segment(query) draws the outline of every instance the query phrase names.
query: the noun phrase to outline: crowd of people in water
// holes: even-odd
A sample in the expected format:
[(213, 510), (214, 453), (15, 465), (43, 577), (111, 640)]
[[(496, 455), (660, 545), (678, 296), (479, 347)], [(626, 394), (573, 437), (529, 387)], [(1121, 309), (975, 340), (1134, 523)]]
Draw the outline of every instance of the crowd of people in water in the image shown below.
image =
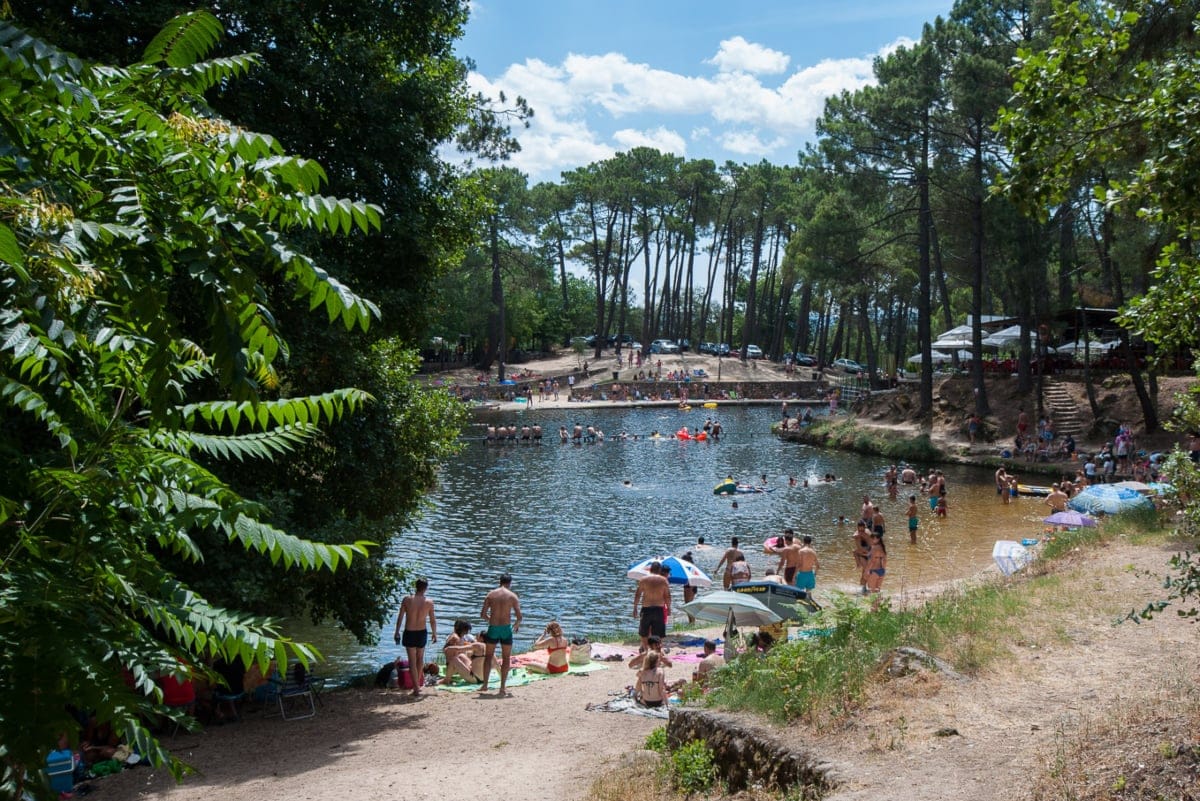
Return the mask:
[[(570, 429), (565, 424), (560, 426), (557, 432), (559, 443), (577, 445), (603, 442), (607, 439), (622, 441), (655, 440), (665, 439), (670, 440), (702, 440), (719, 441), (723, 432), (723, 426), (719, 420), (709, 417), (693, 432), (689, 426), (683, 426), (677, 431), (661, 433), (655, 429), (649, 434), (631, 433), (623, 430), (616, 435), (607, 435), (597, 424), (576, 422)], [(488, 423), (485, 427), (484, 444), (541, 444), (544, 436), (543, 427), (539, 424), (518, 424), (496, 425)]]

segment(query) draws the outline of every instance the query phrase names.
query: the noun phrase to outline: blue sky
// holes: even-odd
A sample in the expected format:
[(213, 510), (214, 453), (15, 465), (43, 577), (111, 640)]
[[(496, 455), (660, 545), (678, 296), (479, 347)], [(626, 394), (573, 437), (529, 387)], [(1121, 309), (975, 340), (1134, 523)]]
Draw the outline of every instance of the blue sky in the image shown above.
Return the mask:
[(509, 162), (536, 181), (557, 181), (560, 173), (641, 145), (690, 158), (710, 158), (716, 161), (795, 163), (799, 151), (811, 140), (826, 97), (870, 84), (872, 59), (919, 38), (924, 24), (950, 11), (951, 0), (837, 0), (751, 0), (746, 3), (666, 0), (471, 0), (471, 17), (457, 51), (475, 62), (471, 86), (494, 98), (500, 91), (525, 97), (536, 112), (531, 129), (517, 131), (523, 150)]

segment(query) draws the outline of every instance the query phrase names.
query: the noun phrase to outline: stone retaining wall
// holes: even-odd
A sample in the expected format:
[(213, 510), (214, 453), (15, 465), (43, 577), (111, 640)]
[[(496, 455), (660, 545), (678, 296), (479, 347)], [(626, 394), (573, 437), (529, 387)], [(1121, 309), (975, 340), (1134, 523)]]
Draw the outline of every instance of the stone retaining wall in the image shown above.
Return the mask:
[(783, 737), (780, 732), (752, 719), (703, 709), (671, 708), (667, 728), (668, 744), (674, 750), (696, 739), (702, 740), (712, 749), (719, 774), (733, 793), (755, 785), (785, 792), (797, 786), (806, 786), (823, 795), (843, 782), (836, 766), (807, 751), (799, 744)]

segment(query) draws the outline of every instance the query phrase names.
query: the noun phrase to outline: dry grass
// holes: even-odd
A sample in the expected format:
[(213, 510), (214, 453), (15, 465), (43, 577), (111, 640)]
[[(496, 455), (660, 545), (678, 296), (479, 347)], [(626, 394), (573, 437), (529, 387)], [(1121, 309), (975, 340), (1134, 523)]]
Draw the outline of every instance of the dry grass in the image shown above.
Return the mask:
[(1128, 697), (1109, 707), (1103, 717), (1086, 717), (1057, 735), (1057, 747), (1035, 779), (1031, 793), (1033, 801), (1195, 801), (1200, 798), (1200, 691), (1182, 676), (1163, 676), (1157, 691), (1141, 697)]

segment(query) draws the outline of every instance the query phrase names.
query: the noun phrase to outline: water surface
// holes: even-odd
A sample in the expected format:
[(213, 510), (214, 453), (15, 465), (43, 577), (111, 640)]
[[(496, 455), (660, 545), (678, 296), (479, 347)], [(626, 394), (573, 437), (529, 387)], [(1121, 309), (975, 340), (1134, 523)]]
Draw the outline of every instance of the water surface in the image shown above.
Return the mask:
[[(888, 573), (883, 589), (894, 592), (968, 575), (989, 566), (995, 539), (1037, 534), (1046, 511), (1041, 498), (1002, 504), (993, 491), (992, 472), (964, 466), (942, 466), (948, 480), (949, 516), (936, 519), (922, 496), (919, 544), (909, 544), (906, 521), (908, 487), (889, 500), (882, 480), (889, 460), (783, 442), (768, 432), (779, 411), (773, 406), (721, 407), (716, 413), (726, 431), (720, 442), (616, 440), (614, 434), (698, 428), (713, 411), (654, 408), (587, 408), (510, 413), (482, 412), (464, 433), (465, 451), (445, 465), (431, 508), (415, 528), (393, 541), (391, 555), (429, 578), (441, 635), (450, 632), (455, 617), (466, 617), (478, 629), (481, 601), (503, 571), (513, 575), (513, 590), (520, 595), (526, 622), (516, 640), (517, 650), (525, 649), (551, 618), (561, 621), (569, 636), (635, 628), (631, 605), (635, 583), (624, 576), (630, 565), (644, 558), (693, 550), (696, 563), (710, 573), (733, 536), (739, 537), (757, 578), (779, 560), (762, 552), (762, 541), (788, 527), (813, 536), (819, 557), (818, 589), (859, 589), (851, 551), (852, 524), (837, 526), (837, 515), (856, 520), (864, 493), (879, 501), (887, 520)], [(359, 646), (328, 630), (302, 633), (315, 639), (337, 670), (374, 666), (396, 656), (389, 622), (378, 647)], [(485, 444), (482, 427), (487, 423), (541, 423), (547, 436), (541, 444)], [(560, 445), (556, 431), (577, 422), (597, 424), (609, 437), (595, 444)], [(768, 494), (713, 496), (714, 484), (727, 475), (757, 485), (766, 474)], [(713, 548), (701, 551), (694, 546), (701, 535)], [(819, 481), (828, 472), (839, 477), (833, 484)], [(788, 487), (788, 476), (794, 476), (800, 486)]]

